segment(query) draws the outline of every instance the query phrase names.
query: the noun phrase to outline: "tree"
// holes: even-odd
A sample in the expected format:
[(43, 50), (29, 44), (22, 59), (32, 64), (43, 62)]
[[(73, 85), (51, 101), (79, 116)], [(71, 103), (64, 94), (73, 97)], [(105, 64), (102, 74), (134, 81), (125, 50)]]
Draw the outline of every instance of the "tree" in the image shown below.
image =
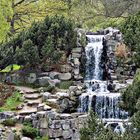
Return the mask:
[(138, 0), (114, 0), (77, 0), (79, 4), (76, 4), (73, 2), (75, 5), (72, 9), (72, 17), (76, 19), (76, 21), (82, 23), (83, 26), (87, 28), (94, 29), (104, 28), (110, 26), (117, 26), (128, 17), (128, 15), (136, 13), (139, 10), (140, 6), (140, 1)]
[[(6, 63), (2, 63), (6, 60), (6, 58), (2, 56), (6, 54), (7, 58), (8, 57), (10, 56), (9, 60), (14, 60), (15, 63), (26, 65), (28, 63), (32, 64), (31, 65), (31, 66), (35, 66), (39, 61), (42, 63), (47, 61), (49, 65), (58, 63), (61, 58), (62, 54), (69, 54), (72, 48), (76, 46), (76, 33), (74, 30), (76, 26), (75, 25), (72, 20), (67, 19), (63, 16), (57, 16), (51, 17), (47, 16), (44, 21), (40, 22), (34, 22), (31, 27), (26, 30), (23, 31), (16, 35), (8, 42), (3, 44), (2, 46), (4, 50), (1, 55), (1, 59), (2, 65), (0, 65), (0, 67), (6, 67), (6, 66), (11, 64), (11, 61), (7, 61)], [(9, 48), (12, 49), (11, 53), (13, 54), (8, 56), (7, 57), (7, 52), (4, 51), (9, 49)]]
[(128, 111), (130, 116), (132, 116), (136, 111), (137, 113), (137, 109), (136, 104), (138, 100), (140, 97), (140, 70), (138, 70), (136, 75), (135, 76), (134, 80), (132, 84), (132, 85), (129, 86), (122, 94), (122, 101), (121, 106), (124, 110)]
[(136, 52), (136, 54), (134, 56), (134, 60), (138, 67), (140, 67), (140, 44), (139, 46), (140, 42), (140, 12), (137, 13), (137, 14), (130, 16), (129, 17), (124, 23), (121, 28), (122, 34), (123, 32), (124, 40), (125, 42), (128, 47), (132, 49), (131, 50)]
[(24, 65), (28, 63), (33, 67), (34, 67), (38, 64), (39, 60), (39, 56), (38, 51), (36, 45), (35, 47), (31, 40), (26, 40), (28, 41), (24, 41), (23, 44), (22, 48), (17, 48), (17, 50), (15, 56), (15, 61), (17, 64)]
[(46, 40), (46, 41), (42, 49), (42, 54), (44, 63), (45, 62), (49, 62), (49, 65), (54, 64), (55, 64), (60, 60), (62, 56), (62, 52), (59, 50), (55, 49), (52, 39), (53, 38), (48, 37)]
[[(66, 8), (65, 3), (60, 0), (56, 1), (56, 2), (48, 0), (9, 0), (1, 0), (0, 5), (0, 24), (2, 25), (0, 29), (1, 33), (1, 40), (5, 40), (5, 37), (12, 36), (16, 33), (18, 33), (24, 29), (30, 27), (33, 21), (39, 21), (45, 18), (47, 14), (51, 16), (57, 14), (61, 14), (65, 13)], [(6, 28), (5, 26), (6, 24)]]
[(106, 129), (104, 127), (103, 123), (101, 121), (94, 112), (90, 111), (90, 113), (87, 121), (87, 125), (83, 125), (85, 126), (80, 130), (81, 138), (81, 140), (126, 140), (124, 139), (119, 135), (112, 131), (110, 128)]

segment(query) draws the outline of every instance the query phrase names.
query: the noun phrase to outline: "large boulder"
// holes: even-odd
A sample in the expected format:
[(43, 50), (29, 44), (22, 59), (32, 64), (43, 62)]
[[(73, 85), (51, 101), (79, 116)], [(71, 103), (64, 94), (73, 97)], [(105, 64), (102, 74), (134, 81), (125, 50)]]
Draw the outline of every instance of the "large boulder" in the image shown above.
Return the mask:
[(71, 73), (60, 73), (62, 74), (58, 74), (60, 75), (58, 76), (60, 80), (66, 81), (71, 79), (72, 77)]

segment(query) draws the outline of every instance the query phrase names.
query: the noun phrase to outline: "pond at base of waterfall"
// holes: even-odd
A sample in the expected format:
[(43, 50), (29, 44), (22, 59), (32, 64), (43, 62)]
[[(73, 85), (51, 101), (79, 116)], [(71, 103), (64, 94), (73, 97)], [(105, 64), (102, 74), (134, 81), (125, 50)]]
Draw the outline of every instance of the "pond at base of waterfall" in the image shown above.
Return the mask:
[(103, 53), (103, 42), (104, 36), (102, 35), (87, 35), (87, 39), (88, 43), (85, 49), (86, 55), (86, 66), (85, 83), (87, 88), (87, 92), (82, 94), (80, 97), (80, 106), (78, 109), (79, 112), (87, 112), (90, 110), (92, 110), (97, 113), (100, 118), (105, 121), (105, 127), (112, 126), (110, 127), (114, 126), (114, 131), (123, 133), (124, 131), (123, 125), (123, 121), (126, 121), (128, 117), (128, 113), (124, 111), (119, 108), (119, 103), (121, 100), (121, 98), (120, 93), (116, 93), (110, 92), (108, 85), (109, 85), (108, 81), (103, 81), (102, 79), (103, 75), (103, 71), (105, 67), (103, 65), (102, 58), (101, 60)]

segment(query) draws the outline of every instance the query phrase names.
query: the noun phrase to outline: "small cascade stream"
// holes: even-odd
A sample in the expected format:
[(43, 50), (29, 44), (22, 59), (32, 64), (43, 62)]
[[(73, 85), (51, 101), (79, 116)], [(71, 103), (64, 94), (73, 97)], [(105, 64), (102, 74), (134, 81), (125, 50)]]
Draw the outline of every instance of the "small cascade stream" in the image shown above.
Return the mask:
[(112, 93), (107, 89), (108, 83), (108, 81), (103, 81), (102, 79), (103, 75), (103, 71), (101, 59), (103, 51), (103, 40), (104, 36), (102, 35), (87, 35), (88, 44), (87, 45), (85, 49), (86, 55), (86, 64), (85, 83), (87, 88), (87, 92), (82, 94), (80, 97), (80, 108), (77, 110), (80, 112), (88, 112), (90, 109), (97, 113), (100, 118), (107, 121), (106, 127), (113, 122), (119, 122), (113, 130), (117, 132), (118, 128), (122, 133), (124, 130), (122, 123), (119, 123), (123, 120), (121, 119), (127, 119), (128, 117), (128, 113), (122, 110), (118, 107), (119, 101), (121, 100), (120, 93)]

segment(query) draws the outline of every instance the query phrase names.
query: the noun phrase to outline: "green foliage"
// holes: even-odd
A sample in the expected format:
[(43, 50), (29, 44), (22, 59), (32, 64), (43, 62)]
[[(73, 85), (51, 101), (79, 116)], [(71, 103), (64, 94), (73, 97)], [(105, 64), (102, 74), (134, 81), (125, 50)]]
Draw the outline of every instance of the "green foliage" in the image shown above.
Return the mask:
[(20, 93), (16, 92), (14, 93), (12, 93), (14, 94), (7, 99), (5, 104), (3, 104), (5, 105), (1, 107), (0, 110), (1, 112), (6, 111), (8, 111), (15, 110), (18, 105), (22, 103), (21, 99), (22, 95)]
[(22, 48), (17, 48), (17, 50), (15, 54), (15, 62), (16, 60), (18, 64), (26, 65), (24, 64), (28, 63), (34, 66), (37, 64), (38, 64), (39, 58), (38, 49), (37, 51), (37, 46), (34, 46), (31, 40), (30, 39), (28, 40), (23, 42), (23, 44)]
[(55, 49), (55, 47), (53, 43), (53, 38), (48, 37), (46, 40), (46, 41), (42, 49), (42, 53), (43, 59), (47, 60), (49, 57), (49, 60), (48, 60), (50, 64), (54, 64), (58, 62), (58, 61), (62, 56), (62, 52), (61, 54), (60, 50)]
[(59, 85), (58, 83), (58, 88), (63, 89), (68, 89), (73, 83), (73, 81), (62, 81), (62, 83), (61, 81)]
[(124, 140), (121, 136), (115, 133), (109, 128), (110, 129), (105, 129), (102, 122), (98, 119), (97, 115), (91, 111), (90, 112), (88, 119), (87, 124), (83, 125), (85, 126), (80, 130), (81, 138), (79, 139), (84, 140)]
[(120, 105), (123, 109), (127, 110), (131, 116), (137, 111), (136, 104), (138, 100), (140, 97), (140, 70), (138, 70), (137, 73), (134, 78), (133, 84), (131, 85), (123, 92), (122, 97), (122, 103)]
[(31, 127), (33, 126), (28, 125), (24, 125), (22, 129), (22, 135), (27, 137), (34, 138), (38, 136), (38, 129)]
[(136, 53), (134, 57), (134, 60), (137, 65), (140, 66), (140, 44), (139, 46), (140, 42), (140, 12), (138, 12), (138, 13), (129, 17), (123, 24), (121, 28), (121, 30), (124, 35), (124, 40), (127, 46), (128, 45), (132, 50), (136, 51)]
[(138, 131), (140, 135), (140, 116), (139, 118), (140, 114), (140, 100), (139, 98), (136, 104), (136, 106), (137, 112), (133, 115), (132, 119), (133, 123), (133, 127), (136, 128), (137, 128), (137, 133)]
[(1, 123), (5, 126), (15, 126), (16, 122), (15, 120), (11, 119), (7, 119), (5, 120)]
[(53, 92), (55, 90), (55, 86), (52, 86), (50, 85), (44, 88), (45, 92)]
[(63, 53), (64, 53), (68, 54), (71, 50), (76, 44), (76, 32), (74, 31), (75, 27), (75, 26), (74, 22), (61, 16), (48, 17), (48, 15), (43, 22), (37, 22), (39, 23), (34, 22), (30, 28), (20, 33), (8, 42), (0, 47), (1, 50), (0, 55), (0, 68), (5, 67), (10, 64), (14, 63), (26, 65), (26, 64), (30, 64), (32, 66), (37, 66), (38, 63), (46, 63), (49, 65), (55, 64), (59, 62)]

